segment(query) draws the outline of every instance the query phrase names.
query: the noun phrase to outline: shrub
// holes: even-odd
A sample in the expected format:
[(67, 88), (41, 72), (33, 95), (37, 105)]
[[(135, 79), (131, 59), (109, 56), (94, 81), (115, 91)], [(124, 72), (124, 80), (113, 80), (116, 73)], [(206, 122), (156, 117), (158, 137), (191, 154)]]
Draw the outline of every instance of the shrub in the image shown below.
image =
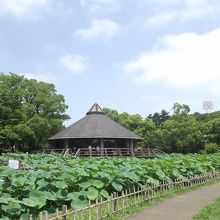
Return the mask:
[(213, 153), (219, 152), (220, 150), (220, 146), (219, 148), (218, 144), (214, 143), (207, 143), (205, 144), (205, 148), (204, 152), (208, 154)]

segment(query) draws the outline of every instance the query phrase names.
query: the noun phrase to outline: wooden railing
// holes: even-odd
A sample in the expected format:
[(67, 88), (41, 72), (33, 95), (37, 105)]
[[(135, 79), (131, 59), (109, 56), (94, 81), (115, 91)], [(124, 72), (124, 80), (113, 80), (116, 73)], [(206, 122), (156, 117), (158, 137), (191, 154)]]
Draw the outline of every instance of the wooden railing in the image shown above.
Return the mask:
[(98, 148), (90, 148), (92, 149), (86, 148), (80, 148), (80, 151), (79, 156), (84, 157), (88, 156), (103, 157), (118, 156), (122, 157), (123, 156), (132, 156), (132, 152), (130, 148)]
[(66, 150), (62, 152), (62, 156), (67, 156), (65, 155), (69, 154), (70, 149), (68, 148), (66, 149), (64, 149)]
[(80, 148), (76, 151), (75, 156), (76, 157), (78, 157), (80, 153)]
[(92, 156), (99, 157), (112, 157), (110, 156), (119, 157), (125, 157), (129, 156), (140, 157), (154, 157), (160, 155), (165, 155), (165, 153), (159, 150), (155, 149), (136, 149), (132, 150), (131, 148), (106, 148), (100, 149), (102, 148), (94, 148), (88, 149), (90, 148), (80, 148), (80, 151), (77, 156), (84, 157)]
[(165, 153), (158, 149), (153, 149), (147, 148), (149, 149), (144, 149), (118, 148), (80, 148), (73, 150), (69, 148), (62, 148), (58, 149), (46, 149), (40, 153), (49, 154), (59, 154), (62, 156), (69, 155), (67, 154), (73, 155), (76, 157), (130, 157), (128, 156), (141, 157), (147, 158), (150, 157), (155, 157), (161, 155), (165, 155)]

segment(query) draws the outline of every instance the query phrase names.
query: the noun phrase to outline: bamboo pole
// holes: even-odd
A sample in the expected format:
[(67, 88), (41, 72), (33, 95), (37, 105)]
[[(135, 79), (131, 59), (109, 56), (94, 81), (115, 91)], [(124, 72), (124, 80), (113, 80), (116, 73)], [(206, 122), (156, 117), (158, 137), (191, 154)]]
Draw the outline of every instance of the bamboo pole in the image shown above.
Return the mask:
[(43, 220), (43, 213), (41, 211), (39, 214), (39, 220)]
[(113, 210), (114, 212), (117, 211), (117, 200), (116, 197), (117, 199), (116, 193), (115, 191), (113, 194)]
[(115, 212), (114, 211), (114, 200), (113, 199), (114, 197), (112, 192), (111, 197), (110, 203), (111, 205), (111, 213)]
[(112, 199), (108, 196), (107, 208), (107, 212), (108, 218), (110, 220), (110, 217), (111, 213), (110, 215), (111, 211), (110, 206), (111, 201), (109, 200)]
[(62, 207), (62, 215), (64, 215), (63, 218), (63, 220), (67, 220), (68, 210), (67, 212), (67, 207), (68, 206), (64, 205)]
[(49, 219), (48, 216), (48, 212), (46, 211), (44, 211), (42, 216), (42, 220), (48, 220)]
[(125, 213), (125, 199), (124, 190), (122, 193), (122, 212)]
[(125, 193), (125, 204), (127, 210), (128, 208), (128, 190), (126, 188)]
[(100, 219), (99, 218), (99, 212), (98, 199), (96, 199), (96, 207), (95, 205), (96, 209), (96, 220)]
[(131, 189), (129, 189), (128, 192), (128, 207), (130, 207), (134, 204), (131, 202), (130, 201), (131, 193)]
[(91, 220), (92, 219), (91, 210), (91, 200), (89, 200), (89, 206), (88, 215), (88, 219)]
[(147, 185), (145, 185), (144, 188), (144, 201), (148, 200), (147, 199)]
[(99, 206), (100, 208), (99, 215), (101, 219), (103, 215), (102, 203), (103, 205), (103, 198), (101, 196), (100, 202), (100, 206)]
[(80, 213), (81, 217), (81, 220), (84, 220), (84, 210), (82, 208)]
[(56, 219), (59, 219), (59, 211), (60, 210), (56, 209)]
[(141, 188), (137, 187), (137, 193), (136, 191), (137, 197), (136, 196), (137, 200), (137, 204), (139, 204), (140, 199), (140, 195), (139, 191), (140, 193), (140, 189)]
[(133, 189), (133, 193), (134, 201), (134, 205), (138, 204), (137, 203), (136, 193), (136, 189), (134, 185)]

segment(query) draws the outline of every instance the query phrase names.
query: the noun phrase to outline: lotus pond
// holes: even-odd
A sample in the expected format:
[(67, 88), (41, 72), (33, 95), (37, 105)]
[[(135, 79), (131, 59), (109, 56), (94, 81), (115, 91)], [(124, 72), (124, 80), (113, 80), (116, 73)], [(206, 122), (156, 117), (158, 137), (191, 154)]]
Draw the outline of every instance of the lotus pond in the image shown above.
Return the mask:
[[(151, 159), (123, 158), (110, 158), (106, 159), (96, 158), (76, 159), (70, 156), (62, 157), (54, 155), (28, 154), (4, 154), (0, 159), (0, 219), (17, 219), (21, 216), (25, 217), (29, 213), (35, 216), (42, 210), (47, 210), (53, 213), (57, 207), (61, 207), (64, 204), (77, 209), (88, 204), (88, 200), (94, 200), (101, 197), (106, 198), (113, 192), (117, 191), (120, 192), (134, 186), (140, 186), (148, 184), (158, 184), (162, 181), (170, 181), (201, 174), (212, 171), (220, 170), (220, 154), (204, 155), (172, 155)], [(7, 167), (7, 163), (9, 159), (15, 159), (23, 162), (24, 166), (24, 170), (15, 170)]]

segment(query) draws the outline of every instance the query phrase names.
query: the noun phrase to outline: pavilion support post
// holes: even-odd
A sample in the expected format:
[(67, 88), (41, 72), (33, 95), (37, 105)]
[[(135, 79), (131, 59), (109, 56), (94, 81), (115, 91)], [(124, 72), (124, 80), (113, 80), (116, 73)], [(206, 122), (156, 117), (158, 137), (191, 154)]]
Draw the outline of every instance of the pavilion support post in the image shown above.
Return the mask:
[(131, 150), (129, 150), (130, 148), (130, 140), (128, 140), (130, 139), (126, 140), (126, 147), (130, 156), (131, 156)]
[(126, 148), (130, 148), (130, 140), (127, 140), (126, 143)]
[(135, 139), (133, 143), (134, 143), (134, 149), (137, 149), (137, 141)]
[(105, 156), (104, 155), (104, 141), (101, 137), (100, 141), (100, 145), (101, 157)]
[(136, 156), (134, 154), (134, 141), (132, 140), (130, 140), (130, 144), (131, 154), (132, 156)]
[(64, 146), (65, 150), (67, 148), (69, 148), (69, 143), (68, 139), (65, 139), (64, 142)]

